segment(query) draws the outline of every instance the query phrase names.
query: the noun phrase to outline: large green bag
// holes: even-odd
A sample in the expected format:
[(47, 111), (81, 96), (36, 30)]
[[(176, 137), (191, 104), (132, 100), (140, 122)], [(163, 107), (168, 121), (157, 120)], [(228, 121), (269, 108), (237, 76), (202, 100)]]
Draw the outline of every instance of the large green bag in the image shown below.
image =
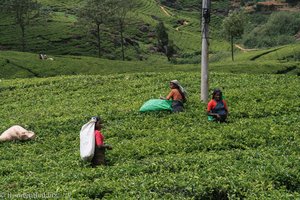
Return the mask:
[(172, 109), (172, 100), (155, 99), (151, 99), (147, 101), (142, 105), (142, 106), (139, 111), (141, 112), (154, 111), (158, 111), (167, 110), (171, 111)]

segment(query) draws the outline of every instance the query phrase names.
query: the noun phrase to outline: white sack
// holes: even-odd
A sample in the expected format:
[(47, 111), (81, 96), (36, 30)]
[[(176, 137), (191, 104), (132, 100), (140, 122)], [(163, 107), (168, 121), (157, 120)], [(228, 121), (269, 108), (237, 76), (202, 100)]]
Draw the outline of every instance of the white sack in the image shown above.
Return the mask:
[(94, 118), (92, 118), (89, 122), (82, 126), (80, 133), (80, 155), (83, 161), (91, 161), (94, 155), (95, 147), (95, 137), (94, 133), (95, 129), (95, 125), (96, 119)]
[(18, 125), (14, 125), (5, 131), (0, 135), (0, 141), (4, 141), (21, 140), (30, 140), (35, 138), (35, 133), (31, 131), (29, 131)]

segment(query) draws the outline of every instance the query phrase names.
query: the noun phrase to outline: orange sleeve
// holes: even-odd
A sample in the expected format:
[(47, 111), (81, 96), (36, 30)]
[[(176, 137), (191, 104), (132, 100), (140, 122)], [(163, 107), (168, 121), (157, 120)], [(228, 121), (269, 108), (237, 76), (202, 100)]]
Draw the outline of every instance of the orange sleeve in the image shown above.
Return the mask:
[(174, 91), (172, 89), (171, 91), (166, 98), (168, 100), (173, 97), (174, 93)]

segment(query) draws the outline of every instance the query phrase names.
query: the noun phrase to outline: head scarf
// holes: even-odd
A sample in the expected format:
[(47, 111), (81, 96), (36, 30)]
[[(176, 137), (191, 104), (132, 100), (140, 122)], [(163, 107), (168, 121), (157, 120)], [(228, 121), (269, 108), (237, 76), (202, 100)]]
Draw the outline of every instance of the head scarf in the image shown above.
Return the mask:
[(93, 116), (91, 119), (91, 121), (97, 122), (101, 120), (100, 117), (97, 116)]
[(169, 82), (172, 83), (178, 86), (180, 90), (184, 95), (186, 97), (187, 97), (187, 93), (185, 89), (184, 90), (184, 86), (183, 88), (182, 86), (179, 82), (178, 80), (173, 80)]

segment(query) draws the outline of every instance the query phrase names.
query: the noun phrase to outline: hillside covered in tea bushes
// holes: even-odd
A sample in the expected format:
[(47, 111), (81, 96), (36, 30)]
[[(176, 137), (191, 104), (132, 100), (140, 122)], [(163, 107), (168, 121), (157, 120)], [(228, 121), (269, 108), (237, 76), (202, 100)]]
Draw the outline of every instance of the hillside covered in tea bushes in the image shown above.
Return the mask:
[[(29, 16), (28, 21), (24, 21), (24, 34), (17, 20), (17, 6), (13, 6), (10, 11), (5, 5), (17, 1), (5, 0), (0, 6), (0, 50), (23, 51), (36, 54), (43, 53), (51, 55), (66, 55), (99, 57), (98, 47), (100, 44), (100, 57), (111, 60), (122, 60), (122, 53), (124, 53), (124, 60), (150, 61), (158, 58), (168, 60), (158, 44), (157, 26), (160, 22), (164, 23), (166, 33), (168, 37), (168, 41), (175, 51), (171, 61), (175, 64), (193, 64), (201, 62), (201, 10), (202, 0), (126, 0), (129, 4), (131, 2), (135, 5), (127, 11), (124, 20), (124, 31), (121, 36), (118, 26), (108, 13), (103, 9), (98, 11), (105, 15), (107, 20), (101, 24), (99, 37), (97, 34), (97, 29), (93, 19), (87, 19), (82, 14), (86, 5), (91, 4), (91, 8), (97, 7), (93, 1), (87, 1), (71, 0), (67, 1), (53, 0), (36, 0), (38, 9), (34, 9), (23, 17)], [(300, 25), (299, 4), (289, 1), (284, 10), (274, 10), (263, 12), (258, 10), (251, 12), (246, 10), (249, 6), (254, 7), (257, 2), (253, 0), (241, 1), (218, 0), (211, 2), (211, 14), (209, 26), (210, 54), (215, 59), (222, 59), (226, 56), (230, 56), (230, 42), (224, 30), (223, 21), (231, 11), (239, 11), (243, 17), (243, 34), (239, 37), (235, 38), (234, 43), (250, 49), (265, 49), (294, 43), (299, 41)], [(241, 52), (238, 48), (234, 48), (235, 53)]]
[[(81, 21), (81, 9), (87, 1), (38, 0), (41, 9), (31, 15), (22, 43), (21, 30), (11, 12), (6, 12), (0, 2), (0, 133), (17, 124), (35, 132), (37, 136), (36, 140), (24, 142), (17, 141), (0, 143), (0, 199), (152, 199), (199, 199), (203, 200), (252, 199), (287, 200), (300, 198), (300, 117), (300, 59), (299, 26), (300, 22), (299, 5), (288, 1), (287, 11), (270, 12), (250, 11), (243, 13), (246, 19), (244, 35), (234, 41), (234, 62), (232, 57), (230, 43), (225, 36), (222, 23), (231, 10), (245, 11), (247, 5), (254, 4), (252, 0), (242, 1), (217, 0), (212, 2), (209, 43), (209, 93), (215, 88), (221, 88), (229, 107), (228, 123), (216, 123), (207, 121), (206, 104), (200, 101), (201, 53), (201, 26), (198, 0), (138, 0), (136, 6), (127, 15), (123, 40), (112, 19), (101, 27), (101, 54), (99, 59), (95, 28)], [(91, 117), (97, 115), (104, 120), (103, 132), (106, 142), (113, 146), (113, 150), (106, 152), (107, 165), (93, 168), (79, 158), (79, 133), (81, 128)], [(140, 113), (139, 109), (145, 101), (167, 95), (169, 91), (169, 80), (178, 79), (187, 90), (189, 95), (184, 112), (175, 114), (166, 112)], [(159, 49), (156, 29), (158, 22), (164, 22), (168, 36), (176, 51), (170, 62)], [(47, 54), (49, 59), (43, 60), (38, 57), (40, 53)], [(122, 61), (122, 40), (125, 53)]]
[[(178, 72), (182, 71), (185, 72), (190, 71), (201, 74), (201, 69), (200, 64), (173, 64), (168, 62), (165, 58), (159, 57), (154, 57), (145, 61), (123, 61), (94, 58), (95, 57), (56, 55), (47, 55), (54, 60), (40, 60), (37, 54), (11, 51), (0, 51), (0, 78), (4, 79), (17, 78), (48, 77), (66, 75), (93, 75), (97, 74), (101, 75), (133, 73), (140, 72)], [(232, 62), (230, 55), (219, 53), (210, 57), (209, 68), (210, 72), (233, 73), (238, 74), (242, 73), (255, 74), (277, 74), (300, 75), (300, 42), (295, 44), (276, 47), (268, 49), (252, 51), (242, 51), (234, 57), (236, 59)]]
[[(121, 199), (293, 199), (300, 198), (299, 152), (300, 104), (299, 98), (300, 80), (297, 76), (263, 74), (259, 75), (241, 74), (212, 73), (210, 77), (211, 83), (210, 88), (222, 87), (230, 110), (229, 122), (225, 124), (208, 122), (205, 112), (206, 105), (199, 101), (199, 74), (194, 72), (150, 72), (146, 73), (117, 74), (104, 76), (100, 75), (85, 75), (22, 79), (1, 80), (0, 117), (0, 126), (1, 132), (16, 123), (38, 134), (36, 140), (27, 142), (10, 142), (0, 144), (0, 188), (2, 197), (24, 197), (35, 194), (62, 199)], [(115, 148), (107, 153), (108, 165), (92, 168), (80, 160), (79, 151), (79, 132), (82, 125), (95, 115), (101, 116), (106, 121), (103, 131), (107, 142)], [(138, 113), (140, 106), (148, 99), (169, 93), (168, 81), (175, 78), (181, 81), (188, 91), (189, 96), (185, 112), (177, 114), (162, 113)]]

